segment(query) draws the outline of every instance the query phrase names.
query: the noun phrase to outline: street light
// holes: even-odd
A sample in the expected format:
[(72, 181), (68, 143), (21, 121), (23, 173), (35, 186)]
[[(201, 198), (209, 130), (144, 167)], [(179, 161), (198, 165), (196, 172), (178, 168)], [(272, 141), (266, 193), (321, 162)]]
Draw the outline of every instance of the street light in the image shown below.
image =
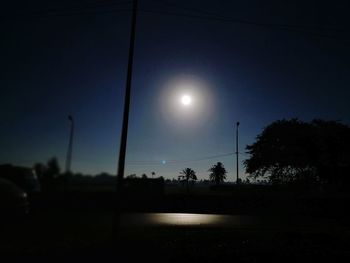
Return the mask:
[(70, 122), (70, 132), (68, 148), (67, 152), (66, 161), (66, 173), (68, 174), (71, 170), (72, 151), (73, 147), (73, 143), (74, 127), (74, 120), (71, 114), (70, 116), (69, 114), (68, 119)]
[(239, 182), (239, 161), (238, 154), (239, 156), (238, 147), (238, 129), (240, 122), (237, 122), (236, 125), (236, 176), (237, 176), (236, 180), (236, 184), (240, 183)]

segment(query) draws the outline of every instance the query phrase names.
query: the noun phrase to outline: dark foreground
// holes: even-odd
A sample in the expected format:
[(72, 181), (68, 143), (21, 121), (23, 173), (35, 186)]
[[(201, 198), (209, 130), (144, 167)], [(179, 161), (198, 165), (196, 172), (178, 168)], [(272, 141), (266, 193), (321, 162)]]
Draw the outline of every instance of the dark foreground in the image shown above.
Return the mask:
[(112, 211), (95, 210), (61, 211), (38, 211), (23, 220), (1, 223), (1, 263), (8, 259), (25, 261), (33, 260), (37, 262), (60, 261), (71, 262), (75, 261), (122, 262), (252, 262), (343, 262), (350, 259), (350, 224), (333, 219), (323, 219), (310, 217), (290, 216), (209, 216), (194, 214), (165, 213), (159, 214), (129, 213), (122, 216), (120, 221), (120, 228), (116, 231), (116, 218)]
[(124, 212), (121, 217), (117, 217), (114, 208), (116, 199), (114, 193), (73, 192), (42, 194), (31, 197), (31, 213), (24, 217), (4, 220), (4, 214), (0, 219), (0, 262), (19, 261), (50, 262), (54, 261), (69, 262), (204, 262), (350, 262), (350, 221), (348, 206), (350, 199), (348, 195), (304, 195), (269, 191), (261, 192), (255, 191), (225, 194), (218, 193), (212, 194), (208, 193), (193, 195), (180, 194), (156, 195), (136, 195), (124, 196), (122, 208)]

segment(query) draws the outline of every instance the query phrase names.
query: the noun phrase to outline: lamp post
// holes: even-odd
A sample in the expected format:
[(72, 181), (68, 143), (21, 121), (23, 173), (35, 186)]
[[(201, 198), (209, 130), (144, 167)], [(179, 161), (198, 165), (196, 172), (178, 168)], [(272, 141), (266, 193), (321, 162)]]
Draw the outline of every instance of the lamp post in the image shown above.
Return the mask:
[(73, 145), (74, 127), (74, 120), (71, 114), (70, 116), (69, 114), (68, 119), (70, 122), (70, 132), (68, 148), (67, 152), (66, 161), (66, 172), (67, 174), (71, 171), (71, 167), (72, 153)]
[(239, 182), (239, 159), (238, 154), (239, 156), (238, 147), (238, 129), (240, 122), (237, 122), (236, 125), (236, 184), (240, 183)]

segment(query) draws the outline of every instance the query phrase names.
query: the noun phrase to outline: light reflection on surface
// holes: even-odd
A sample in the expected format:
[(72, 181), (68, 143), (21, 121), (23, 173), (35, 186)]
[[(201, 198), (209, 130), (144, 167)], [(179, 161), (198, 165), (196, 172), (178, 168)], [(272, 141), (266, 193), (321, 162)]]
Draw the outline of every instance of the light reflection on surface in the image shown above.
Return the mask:
[(153, 214), (149, 215), (149, 219), (154, 222), (154, 223), (164, 225), (162, 224), (169, 225), (197, 225), (219, 223), (220, 219), (221, 219), (219, 215), (194, 214), (174, 213), (165, 213), (161, 214)]
[(200, 214), (188, 213), (130, 213), (121, 215), (121, 226), (128, 227), (186, 227), (205, 228), (209, 227), (218, 228), (271, 228), (275, 229), (281, 227), (283, 228), (292, 226), (305, 228), (306, 227), (324, 229), (324, 225), (330, 223), (327, 219), (323, 219), (306, 216), (279, 216), (235, 215)]
[(243, 216), (216, 215), (208, 214), (202, 214), (180, 213), (147, 213), (143, 214), (129, 214), (123, 215), (122, 220), (122, 225), (135, 226), (196, 226), (219, 226), (223, 227), (232, 226), (240, 226), (244, 221), (244, 224), (254, 223), (251, 217)]

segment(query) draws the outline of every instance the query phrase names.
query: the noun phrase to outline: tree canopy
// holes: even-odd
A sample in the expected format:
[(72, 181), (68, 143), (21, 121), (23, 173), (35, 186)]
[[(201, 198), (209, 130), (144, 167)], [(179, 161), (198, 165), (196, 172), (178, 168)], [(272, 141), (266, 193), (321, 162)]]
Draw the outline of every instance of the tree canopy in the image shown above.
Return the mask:
[(283, 120), (276, 121), (265, 127), (261, 134), (256, 137), (256, 141), (252, 144), (246, 147), (247, 152), (251, 157), (245, 161), (246, 172), (255, 178), (266, 178), (273, 183), (293, 183), (297, 182), (310, 183), (332, 183), (349, 180), (349, 171), (350, 157), (349, 153), (350, 143), (350, 127), (336, 121), (314, 120), (308, 123), (297, 119)]
[(60, 172), (60, 167), (58, 161), (56, 157), (52, 157), (54, 158), (49, 159), (47, 163), (47, 166), (46, 173), (48, 177), (55, 177), (59, 176)]
[(194, 170), (190, 168), (186, 168), (180, 172), (180, 175), (184, 177), (184, 178), (187, 182), (191, 180), (196, 181), (197, 179), (197, 178), (196, 174)]
[(209, 174), (209, 179), (217, 184), (224, 182), (224, 181), (226, 178), (227, 171), (226, 170), (221, 162), (217, 162), (217, 164), (212, 166), (208, 171), (212, 173)]

